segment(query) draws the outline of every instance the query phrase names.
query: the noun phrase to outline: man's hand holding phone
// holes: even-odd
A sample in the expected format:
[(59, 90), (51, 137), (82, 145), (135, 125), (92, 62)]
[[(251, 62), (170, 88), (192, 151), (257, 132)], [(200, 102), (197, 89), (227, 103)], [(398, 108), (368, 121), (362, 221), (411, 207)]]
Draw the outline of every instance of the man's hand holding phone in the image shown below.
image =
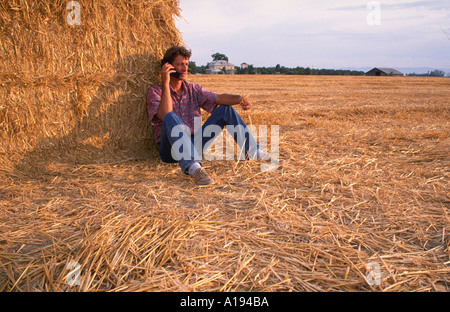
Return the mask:
[(170, 81), (170, 74), (174, 73), (176, 72), (175, 68), (169, 63), (167, 62), (163, 64), (161, 70), (161, 79), (163, 83), (169, 83)]
[(162, 82), (170, 82), (170, 76), (174, 77), (178, 79), (180, 78), (181, 73), (176, 71), (174, 67), (170, 63), (166, 62), (162, 64), (162, 68), (161, 73)]

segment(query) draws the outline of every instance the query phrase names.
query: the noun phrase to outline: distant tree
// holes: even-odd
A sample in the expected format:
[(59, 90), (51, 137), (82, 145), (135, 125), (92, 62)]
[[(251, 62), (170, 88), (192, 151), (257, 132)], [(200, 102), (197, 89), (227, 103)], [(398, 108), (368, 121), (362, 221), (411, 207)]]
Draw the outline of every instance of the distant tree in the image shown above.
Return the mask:
[(188, 69), (189, 69), (189, 73), (194, 74), (206, 74), (206, 70), (207, 66), (203, 65), (201, 66), (197, 66), (195, 61), (190, 61)]
[(206, 65), (202, 65), (202, 66), (197, 67), (197, 74), (206, 74), (207, 65), (206, 67)]
[(216, 54), (212, 54), (211, 56), (213, 59), (213, 61), (223, 60), (227, 61), (229, 60), (227, 56), (225, 54), (219, 53), (214, 53)]
[(427, 77), (443, 77), (445, 76), (445, 72), (440, 70), (436, 70), (438, 69), (432, 71), (428, 71), (428, 73), (420, 74), (412, 73), (408, 74), (408, 76), (412, 76)]
[(197, 74), (197, 68), (196, 63), (195, 61), (191, 61), (190, 60), (188, 69), (191, 74)]
[(235, 74), (248, 74), (249, 72), (248, 67), (242, 67), (236, 66), (235, 69)]
[(275, 68), (275, 73), (280, 73), (281, 72), (281, 68), (280, 64), (277, 64)]
[(435, 70), (430, 72), (430, 76), (433, 77), (443, 77), (445, 76), (445, 72), (440, 70), (436, 70), (438, 69)]

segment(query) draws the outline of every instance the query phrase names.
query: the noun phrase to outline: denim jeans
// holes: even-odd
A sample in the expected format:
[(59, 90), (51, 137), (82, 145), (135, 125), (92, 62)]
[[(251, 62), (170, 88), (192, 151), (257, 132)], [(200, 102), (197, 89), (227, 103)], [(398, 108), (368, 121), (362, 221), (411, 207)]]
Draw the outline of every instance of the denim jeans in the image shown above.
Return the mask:
[[(246, 124), (232, 106), (221, 105), (217, 107), (202, 126), (201, 132), (198, 130), (196, 134), (190, 135), (178, 131), (178, 135), (171, 135), (175, 127), (183, 126), (183, 122), (179, 116), (172, 112), (165, 115), (161, 132), (161, 137), (159, 149), (160, 156), (162, 161), (168, 163), (174, 163), (178, 162), (183, 172), (187, 173), (188, 168), (195, 162), (201, 163), (201, 159), (202, 151), (210, 145), (219, 133), (212, 132), (210, 136), (205, 137), (204, 133), (208, 126), (213, 125), (220, 127), (221, 130), (226, 126), (232, 126), (234, 139), (247, 157), (256, 155), (256, 151), (259, 147), (256, 142), (253, 136), (247, 128)], [(189, 146), (191, 152), (189, 157), (183, 157), (179, 160), (174, 160), (172, 148), (174, 144), (184, 147)], [(199, 154), (198, 148), (202, 149)], [(178, 159), (181, 157), (174, 157)]]

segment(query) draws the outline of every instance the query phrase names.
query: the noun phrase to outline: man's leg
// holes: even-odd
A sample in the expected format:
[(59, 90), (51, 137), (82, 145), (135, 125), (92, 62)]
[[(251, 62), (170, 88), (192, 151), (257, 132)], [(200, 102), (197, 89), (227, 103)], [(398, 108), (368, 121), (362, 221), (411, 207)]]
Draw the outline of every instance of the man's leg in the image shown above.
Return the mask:
[(171, 163), (178, 162), (184, 173), (187, 173), (187, 169), (195, 162), (201, 162), (199, 156), (192, 143), (190, 134), (184, 131), (185, 127), (180, 117), (176, 113), (170, 112), (164, 117), (162, 130), (161, 130), (160, 153), (161, 159), (165, 162)]
[(161, 159), (165, 162), (170, 163), (178, 162), (183, 172), (190, 175), (194, 178), (194, 182), (199, 185), (207, 185), (213, 183), (213, 181), (204, 171), (201, 167), (201, 159), (194, 147), (190, 134), (185, 132), (185, 126), (179, 116), (172, 112), (165, 115), (163, 121), (163, 125), (161, 131), (160, 149), (159, 150)]
[[(205, 133), (205, 128), (209, 126), (219, 126), (222, 130), (226, 125), (228, 131), (233, 137), (242, 152), (239, 152), (244, 156), (252, 158), (256, 158), (259, 147), (255, 139), (247, 126), (240, 116), (232, 106), (221, 105), (214, 110), (202, 127), (202, 133)], [(215, 137), (219, 133), (214, 133), (213, 137), (207, 137), (203, 136), (203, 151), (213, 142)]]

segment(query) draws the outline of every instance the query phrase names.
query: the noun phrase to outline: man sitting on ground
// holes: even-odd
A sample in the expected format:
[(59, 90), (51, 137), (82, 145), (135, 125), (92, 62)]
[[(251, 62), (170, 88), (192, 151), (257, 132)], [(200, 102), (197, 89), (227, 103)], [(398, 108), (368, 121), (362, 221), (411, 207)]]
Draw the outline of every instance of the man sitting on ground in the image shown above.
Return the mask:
[[(234, 133), (234, 138), (242, 150), (246, 158), (259, 159), (267, 158), (269, 156), (262, 152), (242, 119), (232, 106), (239, 104), (244, 110), (248, 110), (252, 107), (249, 100), (239, 95), (225, 94), (219, 94), (205, 90), (201, 85), (186, 82), (191, 51), (183, 47), (172, 47), (166, 51), (162, 62), (161, 75), (161, 84), (155, 85), (149, 90), (147, 98), (147, 106), (149, 118), (153, 127), (154, 139), (158, 146), (161, 159), (168, 164), (178, 162), (183, 172), (190, 175), (193, 179), (195, 184), (200, 186), (209, 185), (215, 182), (202, 167), (201, 154), (205, 147), (214, 140), (215, 132), (213, 138), (204, 136), (200, 137), (201, 146), (195, 146), (195, 128), (195, 118), (201, 118), (201, 108), (212, 114), (203, 125), (201, 130), (212, 125), (222, 129), (229, 124), (239, 130)], [(176, 130), (186, 128), (185, 134)], [(180, 145), (184, 150), (182, 154), (179, 149)], [(191, 156), (186, 158), (186, 151)]]

